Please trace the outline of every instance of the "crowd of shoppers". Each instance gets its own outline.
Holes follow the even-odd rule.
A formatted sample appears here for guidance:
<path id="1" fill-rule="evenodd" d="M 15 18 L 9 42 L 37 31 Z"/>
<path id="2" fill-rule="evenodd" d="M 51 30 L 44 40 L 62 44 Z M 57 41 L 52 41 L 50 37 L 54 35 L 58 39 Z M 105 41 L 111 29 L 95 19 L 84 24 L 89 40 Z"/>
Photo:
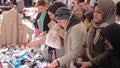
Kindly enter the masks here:
<path id="1" fill-rule="evenodd" d="M 120 2 L 114 3 L 114 1 L 112 0 L 90 0 L 92 1 L 84 0 L 78 0 L 73 2 L 73 5 L 69 6 L 58 0 L 48 0 L 50 1 L 42 0 L 37 0 L 34 5 L 36 9 L 37 15 L 33 23 L 35 27 L 34 32 L 34 36 L 32 41 L 29 41 L 26 47 L 33 48 L 37 45 L 38 45 L 38 43 L 40 48 L 44 43 L 45 48 L 48 47 L 48 54 L 46 54 L 46 55 L 50 61 L 47 61 L 50 63 L 47 68 L 54 68 L 58 67 L 63 68 L 78 68 L 76 67 L 83 68 L 118 68 L 120 67 L 119 62 L 120 40 L 119 36 L 120 32 Z M 23 6 L 19 6 L 19 13 L 22 13 L 24 6 L 28 6 L 32 5 L 33 6 L 32 0 L 24 0 L 24 3 L 19 3 Z M 18 5 L 19 1 L 15 2 L 14 0 L 10 0 L 8 4 L 13 3 L 14 5 Z M 2 5 L 2 0 L 0 0 L 0 4 Z M 51 44 L 47 44 L 49 39 L 49 43 L 53 43 Z M 31 4 L 26 4 L 29 3 Z"/>
<path id="2" fill-rule="evenodd" d="M 102 30 L 107 26 L 115 22 L 116 20 L 116 8 L 115 3 L 111 0 L 97 0 L 94 5 L 94 6 L 87 10 L 80 4 L 76 8 L 77 3 L 71 11 L 70 8 L 64 7 L 59 8 L 57 11 L 55 11 L 53 10 L 52 12 L 50 9 L 51 5 L 48 9 L 48 15 L 50 16 L 51 20 L 48 26 L 51 28 L 51 26 L 50 24 L 57 24 L 64 30 L 64 34 L 62 34 L 63 41 L 64 39 L 63 43 L 65 51 L 63 52 L 65 52 L 63 56 L 59 57 L 55 60 L 49 65 L 48 64 L 48 68 L 53 68 L 58 67 L 65 64 L 67 68 L 75 68 L 74 62 L 76 62 L 77 58 L 81 58 L 81 60 L 77 63 L 82 65 L 81 68 L 87 68 L 91 67 L 95 68 L 100 67 L 104 67 L 108 65 L 103 66 L 105 65 L 101 64 L 102 63 L 106 62 L 107 58 L 105 61 L 106 55 L 107 57 L 109 53 L 108 49 L 109 48 L 105 46 L 107 45 L 104 41 L 106 37 L 103 36 L 103 32 L 101 35 L 101 30 Z M 94 18 L 90 19 L 91 25 L 89 25 L 90 29 L 86 28 L 84 21 L 87 16 L 87 14 L 92 16 Z M 53 11 L 55 15 L 51 14 L 53 13 Z M 117 21 L 118 19 L 120 17 L 117 17 Z M 79 13 L 80 11 L 81 13 L 81 14 Z M 77 12 L 75 11 L 78 10 Z M 109 5 L 106 5 L 107 4 Z M 53 21 L 55 22 L 52 22 Z M 59 35 L 59 32 L 58 33 Z"/>
<path id="3" fill-rule="evenodd" d="M 95 66 L 99 65 L 99 61 L 102 60 L 102 59 L 105 55 L 105 51 L 106 49 L 104 41 L 104 38 L 101 36 L 100 31 L 108 25 L 112 23 L 114 23 L 115 19 L 115 3 L 111 0 L 98 0 L 94 7 L 93 22 L 90 24 L 92 24 L 88 32 L 86 43 L 86 48 L 87 56 L 89 60 L 89 62 L 87 64 L 83 62 L 83 64 L 82 62 L 83 66 L 91 64 L 91 66 L 97 65 Z M 108 4 L 108 6 L 104 6 L 106 5 L 107 2 Z"/>

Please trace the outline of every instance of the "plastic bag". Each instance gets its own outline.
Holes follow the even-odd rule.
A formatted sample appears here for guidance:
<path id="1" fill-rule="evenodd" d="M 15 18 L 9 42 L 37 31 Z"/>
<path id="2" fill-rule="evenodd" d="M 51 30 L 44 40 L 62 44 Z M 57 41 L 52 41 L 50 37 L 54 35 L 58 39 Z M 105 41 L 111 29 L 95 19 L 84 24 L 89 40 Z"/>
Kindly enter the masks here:
<path id="1" fill-rule="evenodd" d="M 61 41 L 59 36 L 57 32 L 57 30 L 59 26 L 56 24 L 51 28 L 53 29 L 50 29 L 50 30 L 46 36 L 46 40 L 45 43 L 49 46 L 53 48 L 60 49 L 61 47 Z"/>

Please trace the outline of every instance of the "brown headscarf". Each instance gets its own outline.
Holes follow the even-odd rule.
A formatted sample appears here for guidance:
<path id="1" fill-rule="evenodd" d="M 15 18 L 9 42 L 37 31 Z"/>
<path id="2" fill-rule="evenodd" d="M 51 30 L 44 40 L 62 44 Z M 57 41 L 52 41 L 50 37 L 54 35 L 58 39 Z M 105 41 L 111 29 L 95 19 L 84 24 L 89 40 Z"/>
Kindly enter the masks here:
<path id="1" fill-rule="evenodd" d="M 97 41 L 98 38 L 100 38 L 98 37 L 100 33 L 102 27 L 103 28 L 112 23 L 115 22 L 115 19 L 116 19 L 116 6 L 115 6 L 115 3 L 113 2 L 113 0 L 98 0 L 97 5 L 99 8 L 102 14 L 102 20 L 100 21 L 100 25 L 98 27 L 97 24 L 93 23 L 93 27 L 96 27 L 98 30 L 97 30 L 98 32 L 96 34 L 97 37 L 95 37 L 95 39 L 93 39 Z M 98 38 L 97 37 L 98 37 Z"/>
<path id="2" fill-rule="evenodd" d="M 98 0 L 96 4 L 94 5 L 97 6 L 98 6 L 102 14 L 102 20 L 100 22 L 96 22 L 100 24 L 96 24 L 93 20 L 93 22 L 88 33 L 86 43 L 89 49 L 89 45 L 90 47 L 91 43 L 94 44 L 96 44 L 101 35 L 100 34 L 101 29 L 114 22 L 116 17 L 115 18 L 116 14 L 115 15 L 116 11 L 115 13 L 116 10 L 115 3 L 111 0 Z M 95 32 L 95 37 L 93 38 L 92 36 L 93 40 L 92 42 L 91 40 L 91 36 L 93 35 L 93 31 L 95 30 L 94 34 Z"/>
<path id="3" fill-rule="evenodd" d="M 115 16 L 116 12 L 115 14 L 116 9 L 115 4 L 112 0 L 98 0 L 95 6 L 97 5 L 99 8 L 102 14 L 102 20 L 98 23 L 103 23 L 104 22 L 109 23 L 113 23 L 114 19 L 115 21 Z"/>

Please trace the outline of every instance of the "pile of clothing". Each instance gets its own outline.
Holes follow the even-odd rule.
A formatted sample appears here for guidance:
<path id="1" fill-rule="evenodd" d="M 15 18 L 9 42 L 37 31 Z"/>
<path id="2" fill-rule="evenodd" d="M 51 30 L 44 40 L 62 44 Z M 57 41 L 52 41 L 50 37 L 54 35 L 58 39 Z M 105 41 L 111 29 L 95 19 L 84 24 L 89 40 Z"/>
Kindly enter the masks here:
<path id="1" fill-rule="evenodd" d="M 11 48 L 6 48 L 0 49 L 0 56 L 1 68 L 10 68 L 8 67 L 15 68 L 43 68 L 45 67 L 50 63 L 47 61 L 46 60 L 43 56 L 42 53 L 38 53 L 33 50 L 35 49 L 26 48 L 22 48 L 18 47 L 13 49 Z"/>

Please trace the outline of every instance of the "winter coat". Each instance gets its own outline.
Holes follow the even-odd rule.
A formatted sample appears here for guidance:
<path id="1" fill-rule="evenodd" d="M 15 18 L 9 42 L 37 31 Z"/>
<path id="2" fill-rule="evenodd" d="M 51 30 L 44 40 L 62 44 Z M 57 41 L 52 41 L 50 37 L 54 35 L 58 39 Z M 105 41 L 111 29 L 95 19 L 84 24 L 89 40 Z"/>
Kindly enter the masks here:
<path id="1" fill-rule="evenodd" d="M 69 23 L 65 31 L 64 43 L 65 53 L 63 57 L 56 59 L 60 62 L 60 66 L 61 65 L 68 63 L 68 67 L 67 65 L 67 68 L 70 68 L 70 64 L 69 63 L 71 63 L 72 62 L 73 64 L 73 60 L 79 58 L 77 57 L 81 55 L 82 57 L 83 55 L 82 50 L 83 52 L 82 47 L 85 42 L 86 36 L 87 31 L 86 33 L 86 28 L 84 24 L 81 22 L 80 23 L 80 19 L 77 17 L 73 15 L 69 22 Z"/>
<path id="2" fill-rule="evenodd" d="M 101 63 L 102 63 L 101 67 L 102 65 L 102 68 L 120 68 L 120 64 L 119 66 L 120 62 L 120 57 L 119 59 L 120 55 L 120 54 L 116 52 L 113 50 L 109 50 L 108 54 Z"/>

